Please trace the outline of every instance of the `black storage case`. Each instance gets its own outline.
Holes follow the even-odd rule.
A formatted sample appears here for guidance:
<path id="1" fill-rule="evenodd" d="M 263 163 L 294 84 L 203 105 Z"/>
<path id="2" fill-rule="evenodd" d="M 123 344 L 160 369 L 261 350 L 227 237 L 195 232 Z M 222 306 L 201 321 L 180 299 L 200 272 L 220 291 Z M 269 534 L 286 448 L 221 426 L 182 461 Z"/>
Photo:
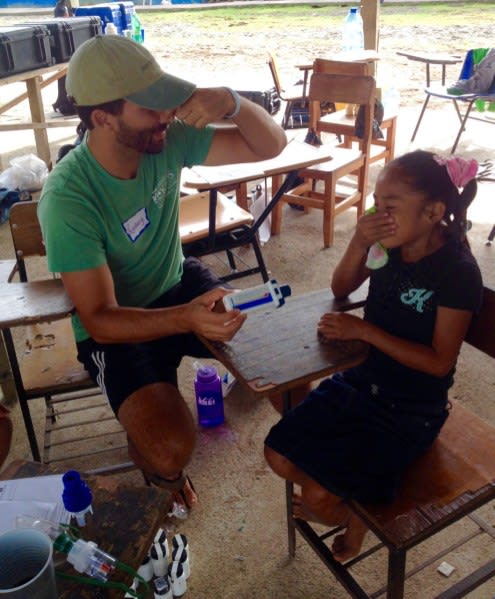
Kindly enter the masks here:
<path id="1" fill-rule="evenodd" d="M 55 63 L 51 53 L 50 42 L 50 34 L 48 28 L 42 25 L 38 25 L 34 27 L 22 26 L 10 26 L 0 27 L 0 77 L 4 77 L 44 67 L 50 66 Z"/>
<path id="2" fill-rule="evenodd" d="M 82 43 L 98 34 L 102 34 L 102 23 L 99 16 L 84 16 L 78 17 L 60 18 L 36 23 L 36 22 L 23 23 L 19 25 L 35 26 L 42 25 L 48 28 L 50 35 L 51 52 L 56 63 L 60 63 L 67 62 L 75 51 Z"/>
<path id="3" fill-rule="evenodd" d="M 269 114 L 274 115 L 279 111 L 281 104 L 281 100 L 274 87 L 265 91 L 237 91 L 240 95 L 262 106 Z"/>

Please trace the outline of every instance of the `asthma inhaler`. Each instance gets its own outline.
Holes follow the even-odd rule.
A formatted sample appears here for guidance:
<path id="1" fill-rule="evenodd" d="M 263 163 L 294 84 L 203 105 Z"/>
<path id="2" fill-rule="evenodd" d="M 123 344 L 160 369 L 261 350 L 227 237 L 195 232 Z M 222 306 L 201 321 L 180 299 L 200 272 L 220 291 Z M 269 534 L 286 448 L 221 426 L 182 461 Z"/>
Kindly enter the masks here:
<path id="1" fill-rule="evenodd" d="M 289 285 L 278 285 L 277 281 L 273 279 L 261 285 L 255 286 L 244 290 L 240 290 L 224 296 L 223 301 L 226 311 L 237 309 L 243 311 L 272 308 L 282 306 L 285 302 L 284 298 L 291 295 L 291 289 Z"/>

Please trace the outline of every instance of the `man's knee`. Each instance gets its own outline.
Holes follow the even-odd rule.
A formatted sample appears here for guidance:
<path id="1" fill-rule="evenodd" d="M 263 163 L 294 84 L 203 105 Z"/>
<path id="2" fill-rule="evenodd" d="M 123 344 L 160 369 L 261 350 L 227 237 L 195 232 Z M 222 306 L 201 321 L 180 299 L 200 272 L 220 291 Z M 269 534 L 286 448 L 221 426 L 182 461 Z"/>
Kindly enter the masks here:
<path id="1" fill-rule="evenodd" d="M 142 388 L 127 398 L 119 409 L 118 417 L 128 435 L 130 442 L 130 455 L 139 467 L 165 477 L 172 477 L 180 471 L 190 460 L 195 443 L 196 435 L 196 426 L 192 415 L 186 403 L 176 388 L 172 385 L 165 383 L 156 383 Z"/>

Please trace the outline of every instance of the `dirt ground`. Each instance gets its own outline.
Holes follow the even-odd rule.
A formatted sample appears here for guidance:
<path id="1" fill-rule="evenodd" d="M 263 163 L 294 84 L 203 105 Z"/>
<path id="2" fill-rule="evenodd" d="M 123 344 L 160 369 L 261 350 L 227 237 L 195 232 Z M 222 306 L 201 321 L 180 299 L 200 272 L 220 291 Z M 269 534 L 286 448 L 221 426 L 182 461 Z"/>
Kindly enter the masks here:
<path id="1" fill-rule="evenodd" d="M 184 521 L 164 519 L 164 526 L 187 534 L 192 552 L 192 572 L 186 597 L 193 599 L 342 599 L 348 596 L 299 537 L 296 559 L 287 558 L 284 487 L 265 465 L 262 452 L 263 439 L 277 416 L 267 402 L 256 401 L 238 385 L 225 400 L 226 424 L 216 429 L 198 431 L 197 449 L 188 470 L 198 491 L 200 503 Z M 265 89 L 272 85 L 265 59 L 267 49 L 276 49 L 283 77 L 290 84 L 300 76 L 294 65 L 312 61 L 315 55 L 331 56 L 340 46 L 339 29 L 300 30 L 297 39 L 283 30 L 237 35 L 234 30 L 201 37 L 179 16 L 176 23 L 163 29 L 144 18 L 147 46 L 156 53 L 165 68 L 203 84 L 230 84 L 239 89 Z M 456 118 L 451 106 L 434 107 L 427 114 L 414 146 L 408 142 L 423 99 L 424 67 L 396 55 L 397 50 L 414 49 L 446 51 L 463 55 L 470 39 L 488 40 L 493 36 L 490 22 L 470 29 L 460 23 L 454 27 L 434 26 L 426 32 L 415 27 L 381 28 L 378 80 L 385 89 L 394 86 L 400 93 L 401 104 L 397 141 L 397 154 L 419 146 L 448 154 L 456 132 Z M 321 213 L 316 210 L 307 215 L 285 208 L 281 236 L 271 238 L 262 250 L 274 278 L 291 285 L 294 294 L 327 286 L 331 271 L 343 250 L 355 224 L 355 212 L 350 210 L 337 218 L 335 246 L 322 250 Z M 428 566 L 407 583 L 407 598 L 431 599 L 494 554 L 495 542 L 484 535 Z M 493 363 L 466 347 L 462 349 L 453 396 L 495 426 Z M 494 248 L 484 245 L 495 218 L 492 183 L 481 183 L 470 214 L 473 225 L 469 238 L 487 284 L 495 285 Z M 495 143 L 485 124 L 472 122 L 463 135 L 457 154 L 493 160 Z M 462 521 L 410 552 L 408 568 L 413 568 L 439 548 L 474 530 L 473 522 Z M 359 579 L 371 592 L 385 583 L 386 556 L 383 550 L 366 565 L 358 566 Z M 11 157 L 34 151 L 31 132 L 0 135 L 4 168 Z M 14 406 L 15 436 L 10 459 L 30 458 L 19 408 Z M 180 369 L 180 388 L 193 409 L 192 362 L 186 359 Z M 0 258 L 13 257 L 8 225 L 0 226 Z M 494 599 L 495 579 L 470 594 L 471 599 Z M 73 138 L 65 130 L 50 131 L 53 158 L 59 145 Z M 448 580 L 435 570 L 443 559 L 457 568 Z M 56 96 L 56 85 L 43 92 L 47 113 Z M 2 118 L 15 119 L 27 114 L 23 105 Z M 482 511 L 490 524 L 495 525 L 493 504 Z M 142 485 L 142 478 L 135 472 L 123 476 L 127 481 Z M 35 402 L 37 428 L 41 426 L 43 406 Z M 448 80 L 455 80 L 459 67 L 449 67 Z M 2 24 L 20 21 L 16 17 L 3 18 Z M 304 136 L 304 130 L 294 130 L 289 135 Z M 317 9 L 324 16 L 324 10 L 344 10 L 340 7 Z M 373 180 L 380 167 L 374 164 L 371 174 Z M 257 284 L 259 280 L 244 280 L 242 285 Z M 372 545 L 372 535 L 368 535 L 366 546 Z"/>

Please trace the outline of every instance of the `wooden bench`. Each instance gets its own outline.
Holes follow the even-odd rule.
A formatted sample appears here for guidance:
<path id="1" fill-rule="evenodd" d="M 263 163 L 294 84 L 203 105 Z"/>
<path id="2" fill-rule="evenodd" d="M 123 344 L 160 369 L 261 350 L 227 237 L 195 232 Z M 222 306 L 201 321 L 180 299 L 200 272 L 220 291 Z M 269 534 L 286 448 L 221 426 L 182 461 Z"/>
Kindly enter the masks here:
<path id="1" fill-rule="evenodd" d="M 351 501 L 350 508 L 362 518 L 381 542 L 343 565 L 334 559 L 326 541 L 341 529 L 320 533 L 316 527 L 303 520 L 292 518 L 292 508 L 288 505 L 289 553 L 295 555 L 295 530 L 298 530 L 353 598 L 366 599 L 386 594 L 387 599 L 403 599 L 406 578 L 422 569 L 420 565 L 406 575 L 406 555 L 408 550 L 455 522 L 467 516 L 477 525 L 477 531 L 466 536 L 428 560 L 427 565 L 481 533 L 488 533 L 495 541 L 495 529 L 472 512 L 495 499 L 495 427 L 470 412 L 454 401 L 451 413 L 438 438 L 428 452 L 414 463 L 407 472 L 397 498 L 392 504 L 366 505 Z M 485 287 L 482 311 L 473 321 L 465 341 L 490 357 L 495 357 L 495 291 Z M 388 551 L 388 570 L 386 586 L 372 593 L 366 592 L 351 571 L 352 567 L 371 556 L 384 545 Z M 439 595 L 437 599 L 451 599 L 462 597 L 495 574 L 495 561 L 492 550 L 489 554 L 492 559 Z"/>

